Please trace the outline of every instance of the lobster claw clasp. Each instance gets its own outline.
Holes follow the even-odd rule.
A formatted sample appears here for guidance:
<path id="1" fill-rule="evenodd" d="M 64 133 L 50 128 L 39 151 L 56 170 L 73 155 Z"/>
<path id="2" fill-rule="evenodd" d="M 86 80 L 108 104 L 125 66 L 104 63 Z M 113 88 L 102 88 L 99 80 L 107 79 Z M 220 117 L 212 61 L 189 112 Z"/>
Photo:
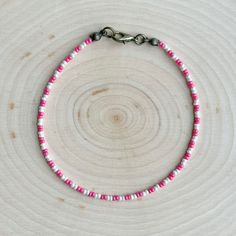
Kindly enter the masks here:
<path id="1" fill-rule="evenodd" d="M 131 42 L 133 41 L 135 44 L 140 45 L 146 42 L 152 41 L 145 35 L 143 34 L 138 34 L 134 36 L 126 33 L 120 32 L 115 30 L 111 27 L 105 27 L 98 33 L 102 35 L 100 37 L 98 40 L 103 36 L 110 38 L 112 38 L 114 41 L 122 43 Z M 154 39 L 154 41 L 156 40 L 157 42 L 157 39 Z"/>
<path id="2" fill-rule="evenodd" d="M 127 42 L 135 41 L 135 37 L 129 34 L 121 32 L 115 32 L 115 33 L 112 37 L 112 39 L 116 41 L 117 42 L 123 43 L 125 44 Z"/>

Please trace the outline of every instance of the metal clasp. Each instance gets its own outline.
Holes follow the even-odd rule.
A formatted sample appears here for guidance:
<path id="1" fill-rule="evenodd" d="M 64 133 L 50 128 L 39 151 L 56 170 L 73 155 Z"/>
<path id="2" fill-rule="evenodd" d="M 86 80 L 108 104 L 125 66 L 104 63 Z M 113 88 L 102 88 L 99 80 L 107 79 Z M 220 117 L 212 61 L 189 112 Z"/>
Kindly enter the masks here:
<path id="1" fill-rule="evenodd" d="M 134 42 L 138 45 L 140 45 L 144 43 L 149 41 L 148 37 L 146 35 L 142 34 L 138 34 L 134 36 L 126 33 L 117 31 L 115 30 L 111 27 L 106 27 L 100 31 L 101 35 L 110 38 L 112 38 L 114 41 L 122 43 L 131 42 L 133 41 Z"/>
<path id="2" fill-rule="evenodd" d="M 135 40 L 135 37 L 129 34 L 121 32 L 115 32 L 114 36 L 111 38 L 117 42 L 123 43 L 125 44 L 126 42 L 130 42 Z"/>

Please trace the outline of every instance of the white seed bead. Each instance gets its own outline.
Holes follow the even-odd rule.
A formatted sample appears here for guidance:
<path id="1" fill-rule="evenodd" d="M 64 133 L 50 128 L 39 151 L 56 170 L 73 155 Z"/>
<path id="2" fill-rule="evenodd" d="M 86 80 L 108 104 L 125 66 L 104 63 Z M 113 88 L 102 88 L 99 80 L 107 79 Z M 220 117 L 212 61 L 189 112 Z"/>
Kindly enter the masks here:
<path id="1" fill-rule="evenodd" d="M 169 51 L 170 49 L 167 44 L 165 44 L 164 49 L 165 51 Z"/>
<path id="2" fill-rule="evenodd" d="M 177 175 L 179 173 L 181 172 L 181 171 L 177 169 L 175 170 Z"/>
<path id="3" fill-rule="evenodd" d="M 158 184 L 157 183 L 154 187 L 155 191 L 159 191 L 160 188 Z"/>
<path id="4" fill-rule="evenodd" d="M 181 165 L 182 164 L 185 166 L 187 164 L 188 160 L 184 159 L 182 159 L 181 161 Z"/>
<path id="5" fill-rule="evenodd" d="M 78 54 L 78 52 L 74 51 L 69 55 L 73 58 L 75 58 L 76 54 Z"/>
<path id="6" fill-rule="evenodd" d="M 47 101 L 48 97 L 48 95 L 47 94 L 43 94 L 42 99 L 46 101 Z"/>
<path id="7" fill-rule="evenodd" d="M 43 95 L 41 99 L 46 101 L 48 97 L 47 95 Z"/>
<path id="8" fill-rule="evenodd" d="M 54 72 L 54 76 L 57 78 L 58 78 L 60 74 L 57 70 Z"/>
<path id="9" fill-rule="evenodd" d="M 48 82 L 46 86 L 48 89 L 51 89 L 53 84 L 50 82 Z"/>
<path id="10" fill-rule="evenodd" d="M 42 119 L 38 119 L 37 124 L 39 125 L 43 125 L 44 124 L 44 120 Z"/>
<path id="11" fill-rule="evenodd" d="M 165 178 L 164 180 L 165 184 L 168 184 L 170 182 L 169 178 Z"/>
<path id="12" fill-rule="evenodd" d="M 74 190 L 76 185 L 74 183 L 73 182 L 71 186 Z"/>
<path id="13" fill-rule="evenodd" d="M 62 175 L 61 178 L 64 182 L 67 178 L 65 175 Z"/>
<path id="14" fill-rule="evenodd" d="M 43 143 L 41 144 L 40 145 L 41 149 L 46 149 L 47 147 L 48 146 L 44 143 Z"/>
<path id="15" fill-rule="evenodd" d="M 39 137 L 44 137 L 45 135 L 44 136 L 44 131 L 39 131 L 38 134 Z"/>
<path id="16" fill-rule="evenodd" d="M 84 42 L 80 44 L 81 48 L 83 49 L 88 45 Z"/>
<path id="17" fill-rule="evenodd" d="M 184 71 L 186 68 L 184 64 L 183 64 L 179 67 L 181 71 Z M 188 78 L 190 76 L 185 77 Z"/>
<path id="18" fill-rule="evenodd" d="M 175 61 L 179 59 L 175 53 L 174 59 Z"/>
<path id="19" fill-rule="evenodd" d="M 44 112 L 45 111 L 45 107 L 41 106 L 39 106 L 39 110 L 40 112 Z"/>
<path id="20" fill-rule="evenodd" d="M 145 191 L 142 191 L 142 196 L 145 197 L 147 195 Z"/>
<path id="21" fill-rule="evenodd" d="M 176 170 L 173 171 L 173 172 L 175 175 L 176 176 L 179 172 Z"/>
<path id="22" fill-rule="evenodd" d="M 189 154 L 192 154 L 192 148 L 188 148 L 187 151 Z"/>
<path id="23" fill-rule="evenodd" d="M 188 75 L 185 77 L 187 81 L 192 81 L 191 77 L 189 76 L 191 75 Z"/>
<path id="24" fill-rule="evenodd" d="M 61 63 L 61 65 L 64 69 L 67 63 L 65 60 Z"/>
<path id="25" fill-rule="evenodd" d="M 172 58 L 175 62 L 178 58 L 175 53 L 172 57 Z"/>
<path id="26" fill-rule="evenodd" d="M 85 188 L 83 194 L 86 195 L 88 195 L 88 190 L 86 189 Z"/>
<path id="27" fill-rule="evenodd" d="M 58 168 L 55 164 L 52 168 L 52 169 L 55 173 L 58 169 Z"/>

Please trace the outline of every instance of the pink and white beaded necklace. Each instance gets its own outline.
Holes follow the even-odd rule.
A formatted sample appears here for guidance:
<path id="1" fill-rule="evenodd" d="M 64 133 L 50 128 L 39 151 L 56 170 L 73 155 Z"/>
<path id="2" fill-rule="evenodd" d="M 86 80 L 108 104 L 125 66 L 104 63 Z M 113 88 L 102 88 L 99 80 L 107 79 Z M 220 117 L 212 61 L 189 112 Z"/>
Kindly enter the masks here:
<path id="1" fill-rule="evenodd" d="M 184 168 L 191 157 L 193 150 L 194 150 L 199 132 L 200 124 L 200 107 L 199 100 L 196 88 L 187 68 L 182 61 L 167 45 L 166 43 L 155 38 L 149 38 L 143 34 L 138 34 L 134 36 L 117 31 L 110 27 L 105 27 L 100 31 L 92 34 L 76 47 L 74 49 L 60 64 L 49 79 L 43 91 L 39 106 L 37 120 L 38 139 L 42 153 L 50 168 L 64 183 L 76 191 L 88 197 L 108 201 L 128 201 L 143 197 L 159 190 L 164 187 L 176 177 Z M 139 45 L 147 42 L 152 46 L 163 49 L 167 56 L 173 60 L 181 72 L 186 82 L 188 88 L 189 88 L 193 106 L 193 125 L 192 134 L 185 152 L 177 166 L 160 181 L 145 189 L 136 192 L 118 195 L 99 193 L 87 189 L 64 175 L 63 171 L 51 158 L 44 131 L 44 121 L 46 104 L 53 86 L 63 72 L 65 67 L 88 45 L 89 45 L 96 41 L 98 41 L 103 37 L 112 38 L 114 41 L 124 43 L 129 42 L 133 42 Z"/>

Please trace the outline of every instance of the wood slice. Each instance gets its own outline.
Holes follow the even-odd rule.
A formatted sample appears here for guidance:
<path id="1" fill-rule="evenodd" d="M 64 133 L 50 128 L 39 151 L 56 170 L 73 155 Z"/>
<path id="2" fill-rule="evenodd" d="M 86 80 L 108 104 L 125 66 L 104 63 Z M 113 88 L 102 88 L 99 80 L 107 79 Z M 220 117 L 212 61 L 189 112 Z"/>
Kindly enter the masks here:
<path id="1" fill-rule="evenodd" d="M 1 71 L 0 84 L 1 93 L 0 108 L 1 159 L 0 172 L 0 235 L 102 235 L 106 236 L 119 235 L 236 235 L 236 228 L 233 223 L 236 218 L 235 150 L 235 97 L 235 12 L 236 8 L 234 1 L 151 1 L 147 2 L 135 1 L 69 1 L 14 1 L 0 1 L 0 50 L 1 54 L 0 67 Z M 87 198 L 65 186 L 51 171 L 43 158 L 38 145 L 36 128 L 37 108 L 44 86 L 58 64 L 72 49 L 92 32 L 99 30 L 106 26 L 111 26 L 118 30 L 133 34 L 142 33 L 164 40 L 187 65 L 197 86 L 202 107 L 202 123 L 198 145 L 188 166 L 175 180 L 162 190 L 147 197 L 130 202 L 105 202 Z M 95 191 L 119 194 L 140 190 L 154 184 L 165 176 L 178 163 L 184 152 L 190 138 L 193 118 L 191 100 L 186 84 L 180 73 L 171 60 L 160 50 L 149 45 L 138 46 L 132 43 L 125 45 L 104 38 L 85 49 L 67 68 L 54 87 L 48 102 L 45 131 L 52 156 L 56 163 L 63 168 L 66 174 L 86 187 Z"/>

